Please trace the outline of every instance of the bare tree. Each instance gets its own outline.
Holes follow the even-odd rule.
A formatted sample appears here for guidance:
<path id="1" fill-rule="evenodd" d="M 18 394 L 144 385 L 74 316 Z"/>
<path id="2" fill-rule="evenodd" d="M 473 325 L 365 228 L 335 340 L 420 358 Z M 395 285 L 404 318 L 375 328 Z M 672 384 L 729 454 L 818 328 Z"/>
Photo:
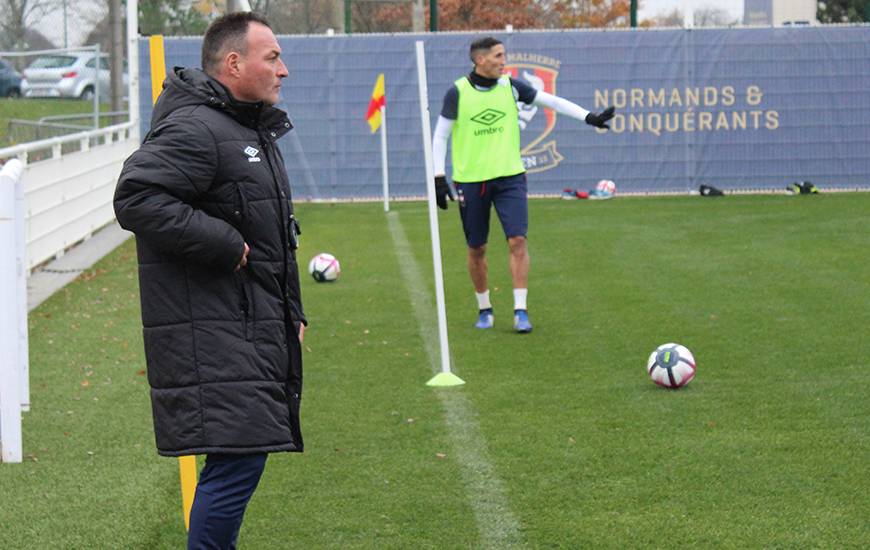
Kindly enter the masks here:
<path id="1" fill-rule="evenodd" d="M 0 50 L 21 50 L 28 49 L 29 45 L 27 39 L 29 27 L 33 25 L 34 21 L 45 15 L 53 8 L 57 6 L 57 0 L 0 0 Z"/>
<path id="2" fill-rule="evenodd" d="M 739 20 L 731 17 L 727 10 L 710 6 L 704 6 L 694 11 L 694 25 L 697 27 L 721 27 L 732 26 L 738 24 Z"/>
<path id="3" fill-rule="evenodd" d="M 558 9 L 562 16 L 562 23 L 567 27 L 595 28 L 608 27 L 628 26 L 630 19 L 630 0 L 566 0 L 555 3 L 554 9 Z"/>
<path id="4" fill-rule="evenodd" d="M 281 34 L 308 34 L 323 33 L 329 28 L 340 28 L 341 22 L 337 20 L 336 2 L 340 2 L 344 0 L 250 0 L 252 10 L 265 14 L 276 33 Z"/>
<path id="5" fill-rule="evenodd" d="M 268 13 L 272 3 L 274 3 L 270 0 L 250 0 L 249 3 L 252 11 L 260 13 Z"/>
<path id="6" fill-rule="evenodd" d="M 647 21 L 653 26 L 658 27 L 682 27 L 684 18 L 683 14 L 679 9 L 675 8 L 671 12 L 660 14 Z"/>

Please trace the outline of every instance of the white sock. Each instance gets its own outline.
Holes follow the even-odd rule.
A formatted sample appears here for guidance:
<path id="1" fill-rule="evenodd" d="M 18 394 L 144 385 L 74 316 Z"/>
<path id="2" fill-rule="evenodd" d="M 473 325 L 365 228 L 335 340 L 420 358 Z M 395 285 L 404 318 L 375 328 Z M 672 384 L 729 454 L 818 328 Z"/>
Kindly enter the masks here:
<path id="1" fill-rule="evenodd" d="M 492 307 L 490 300 L 488 288 L 485 292 L 481 293 L 475 293 L 480 310 L 487 309 L 491 309 Z"/>
<path id="2" fill-rule="evenodd" d="M 528 289 L 524 288 L 516 288 L 513 290 L 514 296 L 515 310 L 527 310 L 527 299 Z"/>

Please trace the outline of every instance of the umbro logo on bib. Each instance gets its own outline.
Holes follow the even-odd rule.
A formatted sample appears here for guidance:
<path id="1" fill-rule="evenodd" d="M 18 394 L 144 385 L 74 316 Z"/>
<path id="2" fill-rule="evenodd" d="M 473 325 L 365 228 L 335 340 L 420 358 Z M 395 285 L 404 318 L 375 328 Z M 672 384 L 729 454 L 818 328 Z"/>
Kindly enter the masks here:
<path id="1" fill-rule="evenodd" d="M 251 146 L 249 146 L 242 151 L 248 156 L 248 162 L 259 162 L 262 160 L 258 156 L 259 150 Z"/>
<path id="2" fill-rule="evenodd" d="M 502 119 L 506 114 L 493 108 L 488 108 L 470 118 L 471 120 L 485 126 L 490 126 Z"/>

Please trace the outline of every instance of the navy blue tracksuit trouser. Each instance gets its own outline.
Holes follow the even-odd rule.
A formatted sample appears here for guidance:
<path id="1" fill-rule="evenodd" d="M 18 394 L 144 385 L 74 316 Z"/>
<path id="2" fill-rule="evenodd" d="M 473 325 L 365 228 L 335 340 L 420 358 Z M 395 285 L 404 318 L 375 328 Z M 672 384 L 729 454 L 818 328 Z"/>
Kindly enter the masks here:
<path id="1" fill-rule="evenodd" d="M 188 540 L 188 550 L 234 550 L 246 507 L 259 481 L 265 466 L 267 453 L 245 455 L 209 454 L 199 479 L 190 516 Z"/>

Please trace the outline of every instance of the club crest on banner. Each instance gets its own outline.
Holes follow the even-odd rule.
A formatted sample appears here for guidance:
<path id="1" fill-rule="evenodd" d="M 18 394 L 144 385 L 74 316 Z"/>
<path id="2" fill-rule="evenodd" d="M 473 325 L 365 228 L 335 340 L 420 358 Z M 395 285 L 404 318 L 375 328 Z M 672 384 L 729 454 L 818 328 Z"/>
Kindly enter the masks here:
<path id="1" fill-rule="evenodd" d="M 517 102 L 521 135 L 521 153 L 522 161 L 528 173 L 533 173 L 548 170 L 558 165 L 564 158 L 556 149 L 557 144 L 555 139 L 546 140 L 555 126 L 557 113 L 551 109 Z M 559 61 L 542 56 L 510 52 L 505 70 L 513 79 L 521 81 L 536 89 L 555 95 Z"/>

